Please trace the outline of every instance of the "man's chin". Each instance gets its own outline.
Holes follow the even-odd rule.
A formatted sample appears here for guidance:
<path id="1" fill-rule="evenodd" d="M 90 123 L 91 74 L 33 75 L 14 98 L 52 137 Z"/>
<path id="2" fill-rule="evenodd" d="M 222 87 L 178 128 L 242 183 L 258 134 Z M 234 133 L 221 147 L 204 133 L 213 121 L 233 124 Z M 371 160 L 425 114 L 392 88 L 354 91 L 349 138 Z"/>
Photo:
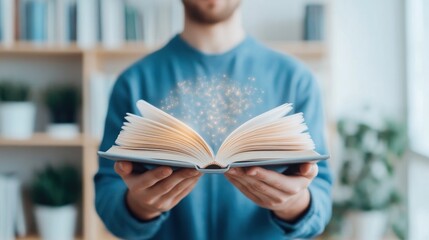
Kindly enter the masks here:
<path id="1" fill-rule="evenodd" d="M 187 2 L 188 1 L 183 1 L 185 9 L 186 15 L 195 22 L 202 24 L 210 25 L 219 23 L 228 20 L 234 13 L 238 6 L 240 2 L 238 1 L 236 5 L 227 7 L 223 6 L 220 6 L 217 0 L 209 0 L 206 2 L 204 2 L 205 6 L 197 6 L 196 4 Z"/>

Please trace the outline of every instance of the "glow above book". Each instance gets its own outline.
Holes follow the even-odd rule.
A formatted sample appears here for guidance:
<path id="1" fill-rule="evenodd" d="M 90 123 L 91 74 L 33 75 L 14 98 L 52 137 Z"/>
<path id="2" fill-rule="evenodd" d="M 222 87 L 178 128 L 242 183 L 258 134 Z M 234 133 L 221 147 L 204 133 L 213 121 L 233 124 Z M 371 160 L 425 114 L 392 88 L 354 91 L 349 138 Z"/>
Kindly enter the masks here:
<path id="1" fill-rule="evenodd" d="M 139 100 L 136 105 L 142 116 L 128 113 L 121 131 L 116 140 L 115 145 L 105 152 L 98 152 L 101 157 L 117 161 L 128 161 L 145 163 L 151 165 L 163 165 L 175 167 L 195 168 L 203 172 L 223 173 L 231 167 L 240 167 L 274 165 L 283 165 L 328 159 L 329 156 L 320 154 L 314 151 L 315 146 L 307 129 L 302 112 L 287 116 L 292 109 L 292 104 L 284 104 L 255 117 L 242 124 L 227 136 L 215 154 L 209 144 L 197 132 L 180 120 L 155 107 L 143 100 Z"/>

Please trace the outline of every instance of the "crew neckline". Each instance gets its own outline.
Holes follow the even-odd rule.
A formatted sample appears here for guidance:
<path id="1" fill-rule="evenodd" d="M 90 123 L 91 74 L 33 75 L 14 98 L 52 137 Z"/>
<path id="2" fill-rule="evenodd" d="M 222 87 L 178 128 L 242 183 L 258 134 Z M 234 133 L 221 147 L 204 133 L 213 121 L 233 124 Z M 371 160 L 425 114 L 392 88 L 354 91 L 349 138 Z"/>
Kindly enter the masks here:
<path id="1" fill-rule="evenodd" d="M 173 45 L 177 45 L 174 47 L 179 47 L 185 49 L 195 55 L 202 58 L 212 59 L 215 58 L 222 58 L 227 56 L 232 55 L 238 51 L 246 45 L 252 41 L 252 37 L 246 34 L 243 40 L 228 50 L 225 51 L 221 53 L 206 53 L 192 46 L 181 37 L 180 34 L 176 34 L 176 35 L 172 40 Z"/>

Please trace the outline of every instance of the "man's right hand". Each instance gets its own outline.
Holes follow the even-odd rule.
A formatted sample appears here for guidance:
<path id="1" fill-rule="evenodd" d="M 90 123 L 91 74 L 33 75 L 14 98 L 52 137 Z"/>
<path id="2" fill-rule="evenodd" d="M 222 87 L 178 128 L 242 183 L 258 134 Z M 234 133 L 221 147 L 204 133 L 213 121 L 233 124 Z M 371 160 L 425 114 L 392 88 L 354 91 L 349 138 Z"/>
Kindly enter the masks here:
<path id="1" fill-rule="evenodd" d="M 132 172 L 133 166 L 131 162 L 125 162 L 121 161 L 115 163 L 114 169 L 122 178 L 128 187 L 128 190 L 126 198 L 127 204 L 132 213 L 141 220 L 149 220 L 158 216 L 163 212 L 168 211 L 178 204 L 184 197 L 190 193 L 202 174 L 194 169 L 183 169 L 173 172 L 172 168 L 163 166 L 152 170 L 149 170 L 142 174 L 133 174 Z"/>

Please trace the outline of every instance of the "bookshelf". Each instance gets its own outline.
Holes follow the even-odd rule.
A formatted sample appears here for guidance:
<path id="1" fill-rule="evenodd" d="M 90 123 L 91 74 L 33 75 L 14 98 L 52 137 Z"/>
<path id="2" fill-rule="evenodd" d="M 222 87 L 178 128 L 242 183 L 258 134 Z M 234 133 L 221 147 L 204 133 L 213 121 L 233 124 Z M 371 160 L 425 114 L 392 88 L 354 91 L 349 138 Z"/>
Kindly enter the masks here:
<path id="1" fill-rule="evenodd" d="M 31 84 L 40 84 L 36 81 L 48 78 L 43 84 L 55 83 L 55 81 L 64 81 L 61 77 L 61 70 L 73 75 L 72 79 L 80 85 L 82 100 L 82 114 L 80 123 L 81 133 L 75 139 L 63 140 L 54 139 L 40 130 L 29 139 L 21 140 L 0 139 L 0 155 L 3 148 L 12 148 L 17 151 L 35 148 L 42 148 L 46 154 L 55 149 L 70 149 L 79 153 L 81 157 L 82 175 L 82 211 L 78 229 L 81 229 L 76 239 L 92 240 L 101 239 L 115 239 L 104 228 L 95 211 L 94 202 L 95 195 L 93 181 L 93 177 L 98 168 L 98 158 L 96 154 L 100 140 L 91 136 L 91 111 L 90 107 L 91 91 L 91 78 L 94 73 L 103 72 L 117 75 L 133 62 L 159 48 L 161 44 L 146 44 L 140 41 L 134 42 L 126 42 L 117 48 L 105 48 L 101 43 L 89 48 L 80 48 L 75 42 L 64 44 L 35 43 L 28 41 L 18 40 L 9 45 L 0 45 L 0 63 L 14 64 L 21 68 L 30 67 L 44 73 L 35 80 Z M 280 52 L 289 54 L 305 62 L 317 63 L 318 68 L 320 64 L 324 67 L 329 58 L 329 47 L 327 42 L 317 42 L 293 40 L 262 41 L 268 46 Z M 29 237 L 17 238 L 21 240 L 36 240 L 40 238 L 31 231 Z M 39 61 L 43 63 L 38 63 L 33 66 L 33 62 Z M 53 66 L 49 65 L 56 62 L 60 62 Z M 163 21 L 158 24 L 164 24 L 167 22 Z M 161 43 L 161 41 L 155 41 L 155 43 Z M 173 33 L 176 29 L 171 29 Z"/>

